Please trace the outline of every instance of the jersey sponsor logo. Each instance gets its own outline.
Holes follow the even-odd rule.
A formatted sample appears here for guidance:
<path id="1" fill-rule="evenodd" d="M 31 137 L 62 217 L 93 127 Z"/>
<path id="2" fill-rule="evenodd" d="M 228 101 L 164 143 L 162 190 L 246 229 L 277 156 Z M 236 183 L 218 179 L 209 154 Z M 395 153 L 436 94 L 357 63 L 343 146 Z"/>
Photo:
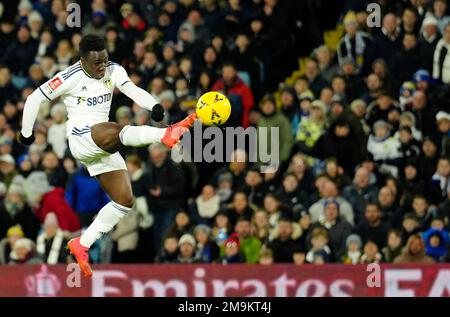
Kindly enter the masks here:
<path id="1" fill-rule="evenodd" d="M 55 90 L 62 84 L 62 80 L 58 77 L 55 78 L 51 81 L 50 81 L 48 85 L 50 89 L 54 91 Z"/>
<path id="2" fill-rule="evenodd" d="M 98 105 L 111 101 L 112 97 L 112 93 L 107 93 L 109 94 L 99 95 L 101 96 L 91 97 L 87 98 L 86 102 L 87 106 L 94 106 Z"/>

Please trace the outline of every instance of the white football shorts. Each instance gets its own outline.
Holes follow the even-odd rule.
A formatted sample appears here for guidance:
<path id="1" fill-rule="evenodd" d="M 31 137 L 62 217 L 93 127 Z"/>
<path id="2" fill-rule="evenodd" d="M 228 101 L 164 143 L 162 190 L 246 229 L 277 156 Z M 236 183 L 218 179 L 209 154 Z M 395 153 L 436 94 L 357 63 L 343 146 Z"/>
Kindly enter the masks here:
<path id="1" fill-rule="evenodd" d="M 69 147 L 74 158 L 78 160 L 87 167 L 88 171 L 91 176 L 95 176 L 104 173 L 116 170 L 127 170 L 126 164 L 123 158 L 119 152 L 116 152 L 112 154 L 103 150 L 94 143 L 91 134 L 91 130 L 89 126 L 86 126 L 82 128 L 73 128 L 68 138 Z"/>

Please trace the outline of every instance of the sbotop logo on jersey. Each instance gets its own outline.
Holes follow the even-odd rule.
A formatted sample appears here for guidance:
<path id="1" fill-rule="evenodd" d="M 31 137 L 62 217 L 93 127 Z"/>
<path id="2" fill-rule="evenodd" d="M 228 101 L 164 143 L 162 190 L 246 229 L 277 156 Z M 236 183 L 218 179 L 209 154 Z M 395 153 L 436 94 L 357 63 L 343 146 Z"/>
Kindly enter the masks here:
<path id="1" fill-rule="evenodd" d="M 107 102 L 111 101 L 112 97 L 112 93 L 109 93 L 98 96 L 85 98 L 78 98 L 78 104 L 85 100 L 82 99 L 85 99 L 86 101 L 86 105 L 89 106 L 95 106 L 100 105 Z"/>

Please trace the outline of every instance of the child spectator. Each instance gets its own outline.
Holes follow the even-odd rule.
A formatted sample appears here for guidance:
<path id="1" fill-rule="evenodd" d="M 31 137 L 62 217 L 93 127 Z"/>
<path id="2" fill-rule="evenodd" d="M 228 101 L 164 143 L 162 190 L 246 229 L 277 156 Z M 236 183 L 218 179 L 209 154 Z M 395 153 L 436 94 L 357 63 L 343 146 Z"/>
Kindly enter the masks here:
<path id="1" fill-rule="evenodd" d="M 376 242 L 370 240 L 365 243 L 364 248 L 364 252 L 360 259 L 360 263 L 365 263 L 363 264 L 372 263 L 381 263 L 382 259 L 382 255 L 378 252 L 378 246 Z"/>
<path id="2" fill-rule="evenodd" d="M 402 250 L 402 240 L 401 233 L 399 230 L 395 229 L 391 229 L 388 233 L 387 246 L 382 249 L 382 251 L 384 262 L 391 263 L 393 262 L 395 258 L 401 254 Z"/>
<path id="3" fill-rule="evenodd" d="M 356 264 L 360 263 L 360 259 L 362 254 L 361 250 L 362 244 L 361 238 L 356 234 L 351 234 L 351 235 L 347 237 L 346 242 L 347 252 L 343 255 L 342 259 L 342 263 L 347 264 Z"/>
<path id="4" fill-rule="evenodd" d="M 326 230 L 322 228 L 317 228 L 312 231 L 312 236 L 310 242 L 312 246 L 310 250 L 306 253 L 306 262 L 310 263 L 314 263 L 315 259 L 316 252 L 324 251 L 320 254 L 325 262 L 331 262 L 331 251 L 328 245 L 328 236 Z"/>

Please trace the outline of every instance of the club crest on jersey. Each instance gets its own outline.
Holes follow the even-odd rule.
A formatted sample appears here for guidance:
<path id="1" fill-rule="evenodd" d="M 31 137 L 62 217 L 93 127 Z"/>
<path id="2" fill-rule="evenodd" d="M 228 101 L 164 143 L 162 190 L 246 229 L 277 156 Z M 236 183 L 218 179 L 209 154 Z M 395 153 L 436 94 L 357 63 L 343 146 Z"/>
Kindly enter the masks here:
<path id="1" fill-rule="evenodd" d="M 112 84 L 110 79 L 106 79 L 105 81 L 104 79 L 104 84 L 106 88 L 111 89 L 112 89 Z"/>
<path id="2" fill-rule="evenodd" d="M 49 88 L 53 91 L 57 89 L 62 83 L 62 80 L 58 77 L 55 78 L 49 82 L 48 87 L 49 85 Z"/>

